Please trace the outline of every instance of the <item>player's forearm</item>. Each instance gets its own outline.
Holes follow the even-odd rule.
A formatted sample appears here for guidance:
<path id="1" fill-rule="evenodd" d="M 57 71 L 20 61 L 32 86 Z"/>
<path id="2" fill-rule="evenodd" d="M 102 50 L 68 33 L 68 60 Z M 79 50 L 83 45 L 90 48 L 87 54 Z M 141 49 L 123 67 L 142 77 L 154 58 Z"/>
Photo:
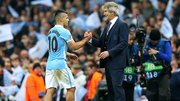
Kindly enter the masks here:
<path id="1" fill-rule="evenodd" d="M 79 49 L 85 45 L 88 41 L 87 37 L 86 39 L 85 37 L 84 39 L 78 42 L 76 42 L 73 48 L 75 50 Z"/>
<path id="2" fill-rule="evenodd" d="M 68 52 L 67 51 L 66 56 L 70 56 L 72 54 Z"/>

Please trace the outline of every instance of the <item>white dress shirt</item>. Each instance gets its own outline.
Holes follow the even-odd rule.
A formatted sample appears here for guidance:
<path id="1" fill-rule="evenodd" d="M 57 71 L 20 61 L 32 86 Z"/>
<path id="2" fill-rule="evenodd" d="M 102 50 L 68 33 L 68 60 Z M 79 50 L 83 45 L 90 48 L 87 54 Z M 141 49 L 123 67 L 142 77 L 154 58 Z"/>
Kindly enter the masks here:
<path id="1" fill-rule="evenodd" d="M 117 16 L 110 21 L 111 23 L 111 24 L 108 30 L 107 35 L 108 35 L 109 30 L 110 30 L 117 20 L 119 18 Z M 89 43 L 92 43 L 92 37 L 89 41 Z"/>
<path id="2" fill-rule="evenodd" d="M 117 21 L 118 17 L 113 18 L 110 22 L 111 22 L 111 24 L 108 30 L 107 34 L 107 36 L 109 32 L 112 27 L 115 23 Z"/>

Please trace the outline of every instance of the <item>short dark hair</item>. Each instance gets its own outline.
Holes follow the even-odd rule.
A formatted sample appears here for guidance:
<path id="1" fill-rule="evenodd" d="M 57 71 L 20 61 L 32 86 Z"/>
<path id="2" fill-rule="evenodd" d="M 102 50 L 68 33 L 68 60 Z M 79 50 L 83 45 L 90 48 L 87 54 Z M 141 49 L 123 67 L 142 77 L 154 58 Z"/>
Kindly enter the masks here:
<path id="1" fill-rule="evenodd" d="M 40 63 L 35 63 L 33 66 L 33 70 L 38 67 L 41 67 Z"/>
<path id="2" fill-rule="evenodd" d="M 67 15 L 67 11 L 61 9 L 56 11 L 55 11 L 54 16 L 55 18 L 58 14 L 62 13 L 66 13 Z"/>
<path id="3" fill-rule="evenodd" d="M 152 29 L 149 37 L 151 40 L 156 41 L 160 40 L 161 36 L 160 31 L 157 29 Z"/>
<path id="4" fill-rule="evenodd" d="M 157 0 L 160 2 L 165 3 L 163 4 L 167 5 L 169 0 Z"/>
<path id="5" fill-rule="evenodd" d="M 60 10 L 55 11 L 54 16 L 54 21 L 56 24 L 57 18 L 60 14 L 64 13 L 68 14 L 68 12 L 64 10 L 60 9 Z"/>

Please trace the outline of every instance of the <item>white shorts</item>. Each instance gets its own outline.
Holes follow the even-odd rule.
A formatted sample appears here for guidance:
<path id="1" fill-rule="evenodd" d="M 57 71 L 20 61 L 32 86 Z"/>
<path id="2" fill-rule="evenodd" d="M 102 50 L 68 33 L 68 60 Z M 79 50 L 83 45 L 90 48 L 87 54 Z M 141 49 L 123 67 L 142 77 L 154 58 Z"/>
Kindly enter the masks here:
<path id="1" fill-rule="evenodd" d="M 53 70 L 46 70 L 45 81 L 46 85 L 46 89 L 50 88 L 52 87 L 57 89 L 58 86 L 60 86 L 60 88 L 64 88 L 66 89 L 70 88 L 75 87 L 74 82 L 74 78 L 69 68 L 65 69 Z"/>

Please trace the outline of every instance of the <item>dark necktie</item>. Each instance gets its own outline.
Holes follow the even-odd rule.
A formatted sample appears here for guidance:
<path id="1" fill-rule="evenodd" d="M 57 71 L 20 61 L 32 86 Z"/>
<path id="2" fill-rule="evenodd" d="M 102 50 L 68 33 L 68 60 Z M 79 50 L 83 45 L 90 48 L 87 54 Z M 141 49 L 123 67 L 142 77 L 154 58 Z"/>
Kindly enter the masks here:
<path id="1" fill-rule="evenodd" d="M 110 21 L 105 28 L 104 31 L 105 36 L 104 34 L 105 38 L 105 42 L 104 40 L 105 43 L 105 46 L 106 46 L 107 46 L 108 38 L 108 33 L 111 23 Z M 106 47 L 104 48 L 106 49 L 108 47 Z"/>
<path id="2" fill-rule="evenodd" d="M 108 33 L 111 23 L 110 21 L 105 28 L 104 30 L 105 38 L 106 42 L 108 38 Z"/>
<path id="3" fill-rule="evenodd" d="M 111 22 L 109 22 L 106 27 L 105 26 L 104 32 L 106 35 L 107 37 L 109 29 L 111 24 Z"/>

